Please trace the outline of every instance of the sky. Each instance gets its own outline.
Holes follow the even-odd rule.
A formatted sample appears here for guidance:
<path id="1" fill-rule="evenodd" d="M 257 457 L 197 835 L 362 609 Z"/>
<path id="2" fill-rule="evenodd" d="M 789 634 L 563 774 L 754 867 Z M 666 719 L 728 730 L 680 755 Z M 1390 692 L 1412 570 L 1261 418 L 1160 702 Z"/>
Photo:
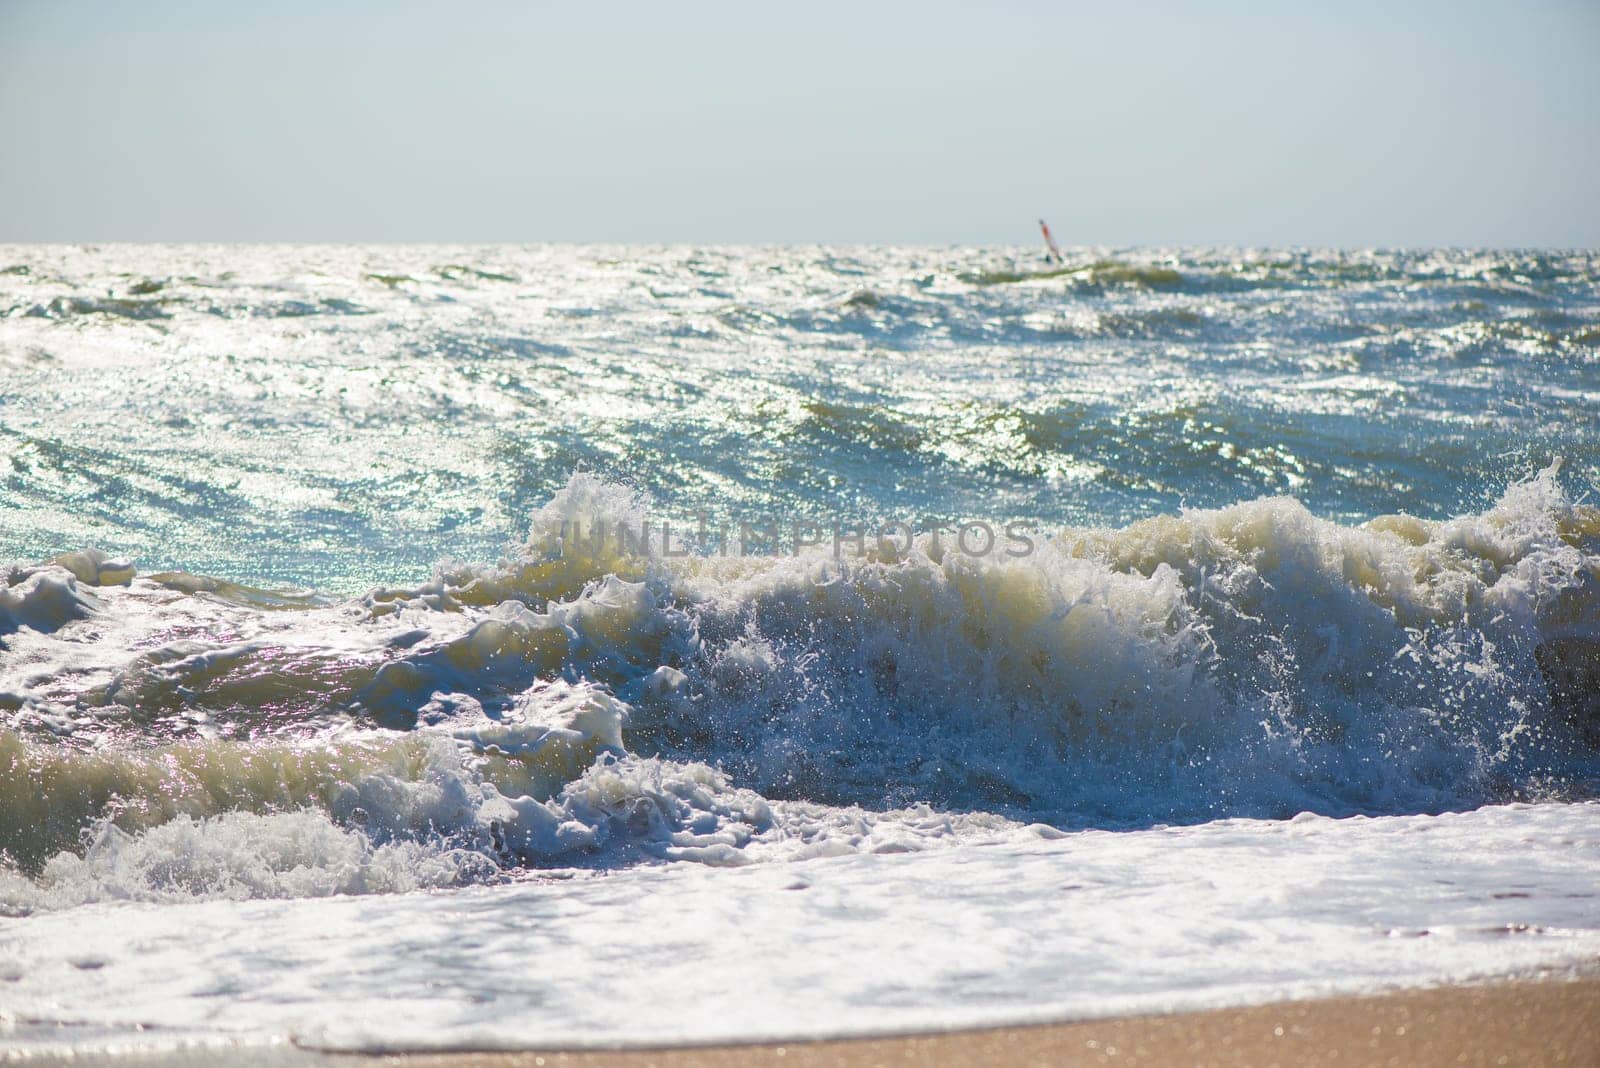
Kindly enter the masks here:
<path id="1" fill-rule="evenodd" d="M 0 0 L 0 242 L 231 241 L 1025 244 L 1043 215 L 1064 245 L 1600 246 L 1600 1 L 1535 0 L 1525 3 L 938 3 L 436 3 Z"/>

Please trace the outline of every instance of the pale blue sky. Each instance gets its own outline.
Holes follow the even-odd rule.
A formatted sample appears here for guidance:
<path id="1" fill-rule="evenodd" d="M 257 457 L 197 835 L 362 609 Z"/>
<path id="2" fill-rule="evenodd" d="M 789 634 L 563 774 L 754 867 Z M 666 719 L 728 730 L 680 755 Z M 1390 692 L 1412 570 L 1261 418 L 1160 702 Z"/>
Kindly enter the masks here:
<path id="1" fill-rule="evenodd" d="M 222 240 L 1028 243 L 1042 214 L 1064 243 L 1284 245 L 1600 245 L 1600 4 L 1587 0 L 1510 3 L 1122 3 L 464 4 L 0 0 L 0 241 Z"/>

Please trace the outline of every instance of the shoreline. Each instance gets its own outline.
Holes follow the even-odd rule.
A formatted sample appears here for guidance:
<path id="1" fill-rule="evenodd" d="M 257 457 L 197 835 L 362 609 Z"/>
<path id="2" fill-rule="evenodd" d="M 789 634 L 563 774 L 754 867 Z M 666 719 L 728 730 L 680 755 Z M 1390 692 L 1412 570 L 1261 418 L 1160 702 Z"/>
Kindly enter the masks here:
<path id="1" fill-rule="evenodd" d="M 288 1046 L 209 1046 L 180 1049 L 28 1054 L 0 1049 L 0 1062 L 35 1066 L 100 1065 L 130 1068 L 146 1065 L 345 1066 L 349 1068 L 664 1068 L 735 1068 L 752 1065 L 864 1068 L 879 1065 L 1062 1065 L 1269 1064 L 1328 1065 L 1403 1064 L 1421 1067 L 1466 1064 L 1579 1065 L 1600 1063 L 1600 973 L 1511 979 L 1198 1011 L 897 1036 L 702 1046 L 576 1050 L 530 1048 L 524 1051 L 381 1054 L 323 1052 Z"/>

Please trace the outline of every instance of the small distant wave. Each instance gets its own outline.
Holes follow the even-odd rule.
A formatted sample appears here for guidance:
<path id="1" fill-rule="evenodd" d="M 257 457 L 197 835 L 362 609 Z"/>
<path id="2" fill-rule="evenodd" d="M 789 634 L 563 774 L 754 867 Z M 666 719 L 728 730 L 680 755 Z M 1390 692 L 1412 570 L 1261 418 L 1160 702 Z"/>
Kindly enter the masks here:
<path id="1" fill-rule="evenodd" d="M 1063 267 L 1035 271 L 1017 270 L 994 270 L 974 272 L 961 276 L 973 285 L 988 286 L 1066 279 L 1083 286 L 1096 287 L 1128 285 L 1154 289 L 1176 288 L 1184 284 L 1184 275 L 1175 269 L 1161 266 L 1137 265 L 1116 261 L 1104 260 L 1081 266 Z"/>
<path id="2" fill-rule="evenodd" d="M 409 285 L 443 282 L 478 281 L 514 283 L 520 281 L 516 275 L 463 264 L 445 264 L 432 267 L 431 278 L 425 275 L 420 278 L 409 274 L 399 273 L 367 272 L 363 276 L 366 280 L 378 283 L 388 288 L 393 289 Z"/>
<path id="3" fill-rule="evenodd" d="M 23 314 L 33 317 L 51 319 L 65 319 L 77 316 L 104 315 L 142 321 L 173 318 L 167 307 L 168 301 L 161 299 L 57 297 L 44 303 L 31 306 Z"/>

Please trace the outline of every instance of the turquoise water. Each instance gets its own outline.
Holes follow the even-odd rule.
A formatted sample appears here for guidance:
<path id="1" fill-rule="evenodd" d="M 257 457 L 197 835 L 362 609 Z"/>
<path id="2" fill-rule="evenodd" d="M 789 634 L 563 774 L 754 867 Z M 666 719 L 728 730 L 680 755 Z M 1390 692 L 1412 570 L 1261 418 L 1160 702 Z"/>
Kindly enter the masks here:
<path id="1" fill-rule="evenodd" d="M 0 592 L 0 709 L 14 759 L 76 799 L 13 820 L 9 853 L 37 864 L 115 808 L 124 827 L 315 802 L 344 827 L 375 808 L 346 796 L 373 775 L 452 782 L 441 798 L 495 793 L 497 803 L 393 802 L 382 840 L 443 826 L 488 858 L 542 864 L 611 842 L 585 796 L 606 760 L 623 759 L 624 794 L 657 789 L 640 759 L 770 800 L 880 809 L 920 804 L 1077 827 L 1248 816 L 1438 811 L 1495 801 L 1586 796 L 1593 790 L 1600 627 L 1600 512 L 1586 502 L 1600 468 L 1600 263 L 1591 253 L 1080 251 L 1062 268 L 1008 250 L 277 247 L 16 248 L 1 254 L 0 553 L 17 560 Z M 766 826 L 747 803 L 700 800 L 712 825 Z M 177 791 L 159 771 L 171 759 L 193 770 Z M 570 843 L 551 827 L 590 827 Z"/>
<path id="2" fill-rule="evenodd" d="M 1061 269 L 1007 249 L 352 248 L 223 247 L 0 248 L 0 562 L 0 694 L 0 1054 L 212 1043 L 377 1051 L 787 1038 L 1201 1007 L 1585 966 L 1600 943 L 1593 874 L 1600 857 L 1600 257 L 1590 253 L 1075 250 Z"/>
<path id="3" fill-rule="evenodd" d="M 420 580 L 440 558 L 491 559 L 527 533 L 530 515 L 578 470 L 646 491 L 663 517 L 728 522 L 1022 521 L 1032 529 L 1123 524 L 1158 514 L 1291 494 L 1320 516 L 1347 524 L 1398 511 L 1430 519 L 1481 510 L 1556 456 L 1579 494 L 1600 468 L 1600 260 L 1592 253 L 1079 250 L 1063 272 L 1010 249 L 413 248 L 383 247 L 7 247 L 0 258 L 0 558 L 38 559 L 93 544 L 151 567 L 356 594 L 371 584 Z"/>

